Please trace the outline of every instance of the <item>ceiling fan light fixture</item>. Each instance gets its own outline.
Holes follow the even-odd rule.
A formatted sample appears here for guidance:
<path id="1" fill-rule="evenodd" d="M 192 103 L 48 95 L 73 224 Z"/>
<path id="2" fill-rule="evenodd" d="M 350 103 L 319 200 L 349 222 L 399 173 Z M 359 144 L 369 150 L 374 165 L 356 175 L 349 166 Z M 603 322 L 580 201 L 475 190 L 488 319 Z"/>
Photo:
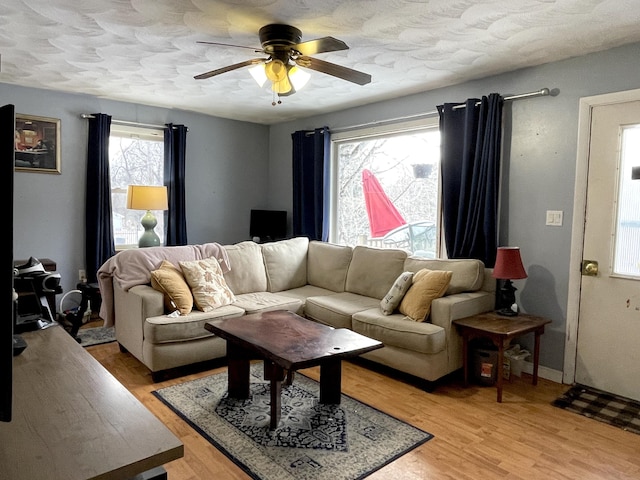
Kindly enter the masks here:
<path id="1" fill-rule="evenodd" d="M 266 74 L 265 70 L 265 66 L 262 62 L 248 69 L 249 72 L 260 87 L 263 87 L 267 80 L 268 80 Z"/>
<path id="2" fill-rule="evenodd" d="M 287 68 L 283 61 L 278 59 L 275 59 L 265 64 L 264 69 L 267 78 L 274 83 L 282 81 L 287 78 Z"/>
<path id="3" fill-rule="evenodd" d="M 296 91 L 300 91 L 308 82 L 311 76 L 309 73 L 301 69 L 296 66 L 292 66 L 289 70 L 288 74 L 290 82 L 292 83 L 293 87 Z"/>
<path id="4" fill-rule="evenodd" d="M 309 73 L 291 64 L 285 64 L 282 60 L 274 59 L 264 64 L 260 64 L 250 68 L 249 71 L 260 87 L 263 87 L 268 79 L 271 83 L 271 90 L 278 95 L 284 95 L 293 93 L 304 87 L 311 77 Z"/>
<path id="5" fill-rule="evenodd" d="M 288 93 L 292 91 L 293 86 L 286 75 L 281 81 L 273 82 L 272 85 L 272 91 L 280 95 Z"/>

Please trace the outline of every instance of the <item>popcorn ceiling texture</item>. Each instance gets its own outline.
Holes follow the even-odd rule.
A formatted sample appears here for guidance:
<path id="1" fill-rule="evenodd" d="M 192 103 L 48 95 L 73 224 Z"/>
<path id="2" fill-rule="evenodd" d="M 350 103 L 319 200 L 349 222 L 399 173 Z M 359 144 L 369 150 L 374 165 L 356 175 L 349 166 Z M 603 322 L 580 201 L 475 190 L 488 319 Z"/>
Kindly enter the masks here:
<path id="1" fill-rule="evenodd" d="M 0 82 L 91 95 L 117 100 L 180 109 L 258 123 L 275 123 L 415 93 L 640 41 L 640 0 L 359 0 L 235 0 L 0 0 Z M 259 88 L 245 68 L 204 80 L 194 80 L 194 75 L 261 56 L 247 49 L 197 44 L 199 40 L 260 48 L 258 29 L 267 23 L 287 23 L 303 30 L 302 42 L 330 35 L 346 42 L 350 50 L 318 54 L 318 58 L 372 74 L 373 82 L 362 87 L 315 71 L 306 89 L 282 100 L 284 104 L 273 108 L 271 92 Z"/>

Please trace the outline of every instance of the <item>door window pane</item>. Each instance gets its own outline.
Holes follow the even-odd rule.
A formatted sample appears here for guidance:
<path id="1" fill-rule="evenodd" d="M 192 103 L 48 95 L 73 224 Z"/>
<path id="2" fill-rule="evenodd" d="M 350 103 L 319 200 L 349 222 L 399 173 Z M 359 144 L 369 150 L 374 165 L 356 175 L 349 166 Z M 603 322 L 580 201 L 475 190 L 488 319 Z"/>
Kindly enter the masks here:
<path id="1" fill-rule="evenodd" d="M 640 278 L 640 179 L 632 180 L 632 167 L 640 168 L 640 124 L 622 128 L 622 137 L 618 195 L 617 220 L 615 240 L 614 263 L 614 274 Z"/>

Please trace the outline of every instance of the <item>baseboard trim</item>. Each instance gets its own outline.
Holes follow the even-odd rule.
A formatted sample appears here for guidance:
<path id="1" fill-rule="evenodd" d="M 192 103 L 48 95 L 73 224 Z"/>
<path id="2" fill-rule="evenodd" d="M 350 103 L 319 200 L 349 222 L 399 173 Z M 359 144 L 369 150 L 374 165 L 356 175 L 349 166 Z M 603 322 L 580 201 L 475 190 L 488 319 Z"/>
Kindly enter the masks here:
<path id="1" fill-rule="evenodd" d="M 561 384 L 563 383 L 563 372 L 543 366 L 539 366 L 538 370 L 538 374 L 539 378 L 542 378 Z M 524 373 L 533 374 L 533 363 L 531 362 L 525 361 L 522 369 Z"/>

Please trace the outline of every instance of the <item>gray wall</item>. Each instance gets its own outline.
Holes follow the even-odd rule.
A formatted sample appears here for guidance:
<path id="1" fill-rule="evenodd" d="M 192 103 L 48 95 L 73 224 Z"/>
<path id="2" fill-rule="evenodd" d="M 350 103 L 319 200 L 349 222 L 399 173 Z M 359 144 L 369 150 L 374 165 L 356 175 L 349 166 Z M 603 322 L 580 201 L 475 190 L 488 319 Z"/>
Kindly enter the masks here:
<path id="1" fill-rule="evenodd" d="M 268 126 L 234 121 L 186 112 L 111 101 L 84 95 L 76 95 L 0 84 L 0 104 L 15 104 L 17 113 L 59 118 L 61 122 L 61 175 L 17 171 L 14 176 L 14 259 L 25 259 L 31 256 L 55 260 L 65 293 L 75 288 L 78 278 L 78 270 L 85 268 L 84 233 L 87 120 L 80 118 L 80 114 L 98 112 L 110 114 L 114 119 L 160 125 L 167 123 L 184 124 L 190 129 L 187 135 L 186 198 L 188 241 L 195 244 L 209 242 L 232 243 L 249 238 L 249 209 L 267 207 L 268 189 L 263 179 L 268 176 L 268 163 L 264 152 L 268 151 Z"/>
<path id="2" fill-rule="evenodd" d="M 557 96 L 526 99 L 505 103 L 504 153 L 500 232 L 500 245 L 519 246 L 528 275 L 527 279 L 514 281 L 520 305 L 524 311 L 553 319 L 541 342 L 541 365 L 561 371 L 563 367 L 568 288 L 577 139 L 579 98 L 587 96 L 640 88 L 640 43 L 629 46 L 479 80 L 367 106 L 272 126 L 270 133 L 270 200 L 274 206 L 283 207 L 289 205 L 292 194 L 290 164 L 292 131 L 327 125 L 335 129 L 364 123 L 433 111 L 439 103 L 461 101 L 495 92 L 506 95 L 536 91 L 544 87 L 560 91 Z M 545 226 L 546 210 L 562 210 L 564 214 L 563 225 L 559 227 Z M 532 351 L 532 339 L 524 338 L 522 343 Z"/>
<path id="3" fill-rule="evenodd" d="M 433 111 L 437 105 L 495 92 L 505 95 L 535 91 L 543 87 L 559 90 L 558 96 L 513 101 L 505 106 L 504 160 L 500 244 L 520 247 L 529 278 L 515 282 L 520 303 L 524 311 L 553 319 L 542 340 L 541 365 L 562 371 L 565 335 L 578 118 L 578 102 L 581 97 L 640 88 L 640 43 L 599 53 L 366 106 L 268 127 L 177 111 L 103 100 L 88 96 L 64 94 L 0 84 L 0 103 L 14 103 L 17 112 L 59 118 L 62 122 L 62 175 L 16 172 L 15 177 L 14 224 L 14 258 L 26 258 L 31 255 L 51 258 L 57 262 L 65 291 L 75 287 L 78 268 L 84 268 L 84 185 L 86 154 L 86 121 L 79 118 L 80 113 L 107 112 L 116 119 L 155 124 L 182 123 L 189 127 L 187 151 L 187 210 L 189 243 L 213 242 L 232 243 L 248 238 L 248 218 L 250 208 L 276 208 L 291 211 L 291 132 L 326 125 L 336 128 Z M 565 213 L 563 227 L 544 226 L 546 210 L 561 210 Z"/>

